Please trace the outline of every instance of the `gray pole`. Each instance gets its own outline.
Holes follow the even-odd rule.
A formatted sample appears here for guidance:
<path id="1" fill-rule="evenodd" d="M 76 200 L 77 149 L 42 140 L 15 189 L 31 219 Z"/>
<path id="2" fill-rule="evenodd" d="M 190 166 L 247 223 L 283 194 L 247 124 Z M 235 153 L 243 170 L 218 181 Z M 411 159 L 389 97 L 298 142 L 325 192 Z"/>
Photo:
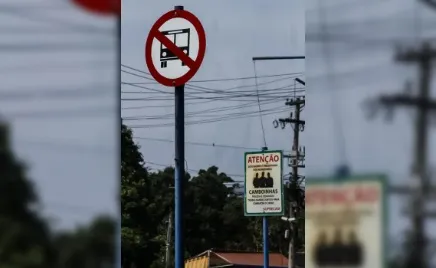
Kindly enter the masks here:
<path id="1" fill-rule="evenodd" d="M 425 259 L 426 259 L 426 255 L 427 243 L 425 235 L 425 231 L 423 190 L 427 181 L 427 151 L 428 129 L 428 110 L 426 106 L 418 108 L 418 116 L 416 121 L 415 152 L 415 161 L 413 169 L 413 173 L 417 175 L 420 182 L 419 185 L 419 189 L 415 194 L 413 199 L 414 207 L 413 223 L 415 234 L 415 242 L 411 249 L 413 254 L 415 257 L 413 262 L 416 267 L 422 268 L 427 267 Z M 430 47 L 425 43 L 422 53 L 423 55 L 420 60 L 420 70 L 421 74 L 419 96 L 426 101 L 429 97 L 431 62 Z"/>
<path id="2" fill-rule="evenodd" d="M 118 88 L 121 87 L 121 73 L 119 69 L 121 65 L 121 15 L 116 17 L 116 23 L 117 47 L 117 66 L 116 70 L 117 70 L 116 92 L 118 92 L 121 101 L 121 90 Z M 117 231 L 118 235 L 116 235 L 115 240 L 116 253 L 115 258 L 115 267 L 122 267 L 122 241 L 121 237 L 122 223 L 121 217 L 118 223 L 117 221 Z M 118 207 L 120 215 L 121 215 L 121 211 L 120 196 L 118 191 L 117 193 L 116 200 L 119 200 Z M 121 124 L 116 126 L 117 132 L 121 134 L 119 130 Z M 121 152 L 121 143 L 119 145 L 120 150 Z M 118 142 L 122 141 L 119 137 Z M 121 172 L 120 168 L 117 172 Z M 120 176 L 121 178 L 121 173 Z"/>
<path id="3" fill-rule="evenodd" d="M 292 161 L 292 173 L 294 182 L 298 182 L 298 176 L 299 158 L 300 160 L 299 153 L 299 143 L 300 121 L 300 117 L 301 107 L 302 101 L 298 97 L 293 104 L 293 102 L 289 103 L 295 105 L 295 116 L 294 131 L 293 144 L 293 148 L 291 153 L 295 153 L 295 160 Z M 291 238 L 290 240 L 292 244 L 292 250 L 290 253 L 292 264 L 289 268 L 295 268 L 296 250 L 296 236 L 297 234 L 295 224 L 294 222 L 291 222 L 291 235 L 290 233 Z M 290 217 L 295 217 L 298 215 L 293 215 L 293 209 L 297 207 L 293 199 L 290 208 L 291 212 Z"/>
<path id="4" fill-rule="evenodd" d="M 293 268 L 294 266 L 294 258 L 293 254 L 294 250 L 294 231 L 293 224 L 294 223 L 290 222 L 289 246 L 288 259 L 288 268 Z M 291 219 L 294 215 L 293 214 L 293 204 L 291 201 L 289 211 L 289 216 Z"/>
<path id="5" fill-rule="evenodd" d="M 305 59 L 305 56 L 264 56 L 262 57 L 253 57 L 252 60 L 255 61 L 273 60 L 292 60 L 301 59 Z"/>
<path id="6" fill-rule="evenodd" d="M 167 234 L 166 243 L 166 250 L 165 263 L 165 267 L 168 268 L 170 267 L 170 245 L 171 241 L 172 223 L 172 212 L 170 212 L 168 220 Z"/>
<path id="7" fill-rule="evenodd" d="M 430 185 L 428 185 L 427 166 L 428 119 L 428 114 L 430 110 L 434 110 L 436 107 L 435 101 L 430 99 L 431 62 L 436 56 L 436 50 L 433 50 L 427 42 L 420 50 L 410 50 L 399 53 L 397 57 L 398 61 L 418 63 L 420 68 L 420 86 L 418 96 L 410 96 L 403 94 L 397 94 L 389 96 L 382 96 L 378 99 L 380 104 L 389 108 L 398 105 L 413 107 L 417 109 L 417 116 L 415 130 L 414 164 L 413 165 L 412 174 L 416 176 L 415 181 L 418 184 L 418 188 L 412 188 L 412 202 L 411 206 L 412 214 L 412 224 L 413 232 L 412 245 L 408 246 L 408 250 L 405 263 L 406 267 L 410 267 L 423 268 L 427 267 L 426 255 L 427 251 L 427 241 L 425 231 L 425 223 L 426 211 L 424 211 L 425 203 L 424 199 L 431 189 Z"/>
<path id="8" fill-rule="evenodd" d="M 298 167 L 304 167 L 304 165 L 300 165 L 301 159 L 300 160 L 299 143 L 299 139 L 300 125 L 305 125 L 304 121 L 300 120 L 300 114 L 302 106 L 305 104 L 305 99 L 298 98 L 291 101 L 286 102 L 286 105 L 291 106 L 295 106 L 295 119 L 291 118 L 283 119 L 279 119 L 279 122 L 286 123 L 290 123 L 294 125 L 293 150 L 290 157 L 291 159 L 291 164 L 293 172 L 293 180 L 298 181 Z M 288 264 L 289 268 L 295 268 L 295 260 L 296 254 L 295 254 L 297 230 L 294 226 L 293 222 L 290 222 L 290 240 L 289 249 Z M 255 61 L 284 60 L 304 60 L 306 56 L 265 56 L 263 57 L 253 57 L 252 60 Z M 293 202 L 291 202 L 290 210 L 291 210 L 290 218 L 294 217 L 293 216 Z M 305 81 L 297 78 L 296 81 L 301 84 L 305 85 Z M 292 155 L 294 153 L 296 155 Z"/>
<path id="9" fill-rule="evenodd" d="M 184 103 L 184 89 L 185 85 L 175 86 L 175 158 L 175 211 L 175 268 L 184 268 L 184 226 L 184 200 L 185 156 L 185 144 Z M 175 6 L 174 10 L 183 10 L 183 6 Z"/>

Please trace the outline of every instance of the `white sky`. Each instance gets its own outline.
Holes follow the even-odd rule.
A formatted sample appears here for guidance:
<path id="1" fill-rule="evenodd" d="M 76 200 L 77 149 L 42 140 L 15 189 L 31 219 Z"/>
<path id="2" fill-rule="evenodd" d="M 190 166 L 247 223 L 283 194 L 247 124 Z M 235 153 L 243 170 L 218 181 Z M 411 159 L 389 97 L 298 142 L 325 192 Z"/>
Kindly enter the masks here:
<path id="1" fill-rule="evenodd" d="M 1 58 L 0 67 L 2 85 L 0 89 L 0 111 L 7 118 L 12 119 L 12 131 L 14 143 L 18 157 L 27 164 L 29 177 L 35 182 L 44 205 L 45 214 L 53 220 L 53 225 L 57 228 L 69 228 L 88 221 L 97 213 L 114 213 L 116 208 L 114 198 L 119 194 L 115 187 L 118 183 L 116 177 L 119 172 L 119 163 L 114 157 L 119 127 L 115 119 L 119 113 L 119 102 L 114 84 L 117 73 L 115 64 L 116 50 L 114 34 L 114 19 L 97 17 L 85 13 L 67 2 L 39 1 L 25 0 L 27 1 L 3 1 L 0 5 L 1 34 L 0 49 Z M 98 31 L 90 32 L 94 27 Z M 67 44 L 74 48 L 67 49 Z"/>
<path id="2" fill-rule="evenodd" d="M 389 125 L 380 117 L 372 121 L 367 121 L 361 103 L 369 97 L 401 90 L 407 77 L 415 81 L 416 69 L 393 63 L 393 46 L 384 40 L 413 38 L 434 35 L 434 14 L 411 0 L 389 1 L 376 0 L 360 1 L 277 1 L 273 3 L 262 1 L 156 1 L 152 4 L 146 1 L 131 0 L 123 2 L 122 25 L 122 64 L 145 71 L 144 44 L 148 31 L 156 19 L 175 5 L 182 5 L 200 18 L 206 30 L 207 38 L 207 53 L 202 66 L 194 80 L 253 76 L 252 56 L 307 55 L 307 65 L 300 61 L 260 62 L 256 64 L 257 75 L 264 75 L 305 71 L 308 88 L 306 108 L 302 114 L 309 124 L 302 136 L 302 144 L 306 146 L 307 162 L 306 175 L 330 175 L 341 160 L 337 134 L 333 129 L 334 117 L 340 120 L 344 137 L 339 142 L 345 146 L 346 157 L 354 173 L 380 172 L 388 174 L 392 182 L 407 181 L 411 164 L 412 140 L 412 112 L 398 111 Z M 96 17 L 83 13 L 67 3 L 27 0 L 28 5 L 9 0 L 0 4 L 0 31 L 5 37 L 0 42 L 2 80 L 0 110 L 7 117 L 13 118 L 14 143 L 18 154 L 29 166 L 29 175 L 36 183 L 44 202 L 46 214 L 57 219 L 58 227 L 66 228 L 88 220 L 97 212 L 114 212 L 118 169 L 119 165 L 113 155 L 119 126 L 113 116 L 118 116 L 118 92 L 112 89 L 117 74 L 115 61 L 116 51 L 113 34 L 114 19 Z M 264 145 L 258 116 L 238 120 L 188 126 L 186 130 L 186 141 L 234 145 L 258 148 Z M 189 169 L 205 168 L 213 164 L 229 174 L 243 174 L 242 156 L 243 150 L 186 145 L 186 158 Z M 170 166 L 173 161 L 173 144 L 139 139 L 145 160 Z M 288 116 L 284 113 L 264 116 L 267 144 L 272 149 L 289 149 L 291 142 L 290 128 L 283 131 L 272 127 L 273 119 Z M 73 90 L 83 91 L 68 100 L 61 97 L 23 99 L 10 94 L 34 90 Z M 319 2 L 327 5 L 325 16 L 330 32 L 338 36 L 330 45 L 330 60 L 325 61 L 326 50 L 316 40 L 321 32 Z M 390 226 L 394 233 L 403 229 L 407 223 L 399 214 L 405 202 L 391 198 Z M 173 139 L 174 131 L 172 127 L 135 129 L 135 137 Z M 173 107 L 149 108 L 122 111 L 123 116 L 149 116 L 173 113 Z M 16 46 L 32 46 L 40 43 L 81 45 L 93 48 L 70 50 L 18 48 Z M 155 102 L 125 101 L 121 107 L 171 105 L 172 100 Z M 249 84 L 248 80 L 221 83 L 208 83 L 203 86 L 221 89 Z M 187 112 L 230 105 L 219 101 L 201 105 L 186 105 Z M 127 124 L 141 124 L 172 123 L 172 121 L 141 120 Z M 141 78 L 123 74 L 122 79 L 127 82 L 145 82 Z M 33 113 L 44 110 L 49 111 L 51 118 L 44 118 Z M 58 110 L 73 110 L 73 115 L 65 116 Z M 432 133 L 430 151 L 436 150 Z M 92 28 L 98 28 L 96 33 L 84 33 Z M 345 36 L 345 41 L 339 42 L 340 35 Z M 431 169 L 435 159 L 430 155 Z M 136 98 L 143 95 L 128 95 Z M 278 107 L 281 103 L 268 106 Z"/>

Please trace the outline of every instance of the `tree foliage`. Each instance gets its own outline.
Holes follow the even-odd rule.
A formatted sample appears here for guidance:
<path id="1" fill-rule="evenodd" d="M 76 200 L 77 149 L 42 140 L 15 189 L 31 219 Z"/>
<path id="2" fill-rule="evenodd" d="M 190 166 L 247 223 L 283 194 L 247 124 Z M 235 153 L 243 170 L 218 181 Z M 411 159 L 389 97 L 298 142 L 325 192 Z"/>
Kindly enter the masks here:
<path id="1" fill-rule="evenodd" d="M 154 172 L 147 169 L 138 146 L 133 140 L 133 133 L 127 126 L 121 125 L 122 160 L 121 167 L 122 172 L 121 193 L 122 223 L 122 255 L 124 268 L 149 267 L 156 268 L 165 267 L 166 239 L 169 218 L 174 208 L 173 190 L 174 182 L 174 169 L 170 167 Z M 230 195 L 230 190 L 222 183 L 234 181 L 231 177 L 222 172 L 214 165 L 198 172 L 198 174 L 185 174 L 186 185 L 184 194 L 185 206 L 184 216 L 185 252 L 186 257 L 198 254 L 208 249 L 215 248 L 228 250 L 257 251 L 262 251 L 262 219 L 257 217 L 245 217 L 243 199 Z M 280 252 L 287 255 L 289 241 L 284 238 L 284 231 L 290 226 L 278 217 L 270 217 L 270 250 Z M 292 182 L 285 192 L 285 197 L 288 201 L 290 195 L 294 196 L 304 217 L 304 191 L 297 182 Z M 299 227 L 304 230 L 304 219 L 300 219 L 298 223 Z M 304 235 L 299 239 L 300 247 L 304 242 Z M 173 250 L 171 246 L 170 251 L 172 257 Z"/>
<path id="2" fill-rule="evenodd" d="M 54 262 L 53 250 L 51 246 L 49 230 L 45 220 L 39 216 L 35 209 L 38 202 L 37 195 L 32 184 L 27 180 L 24 165 L 16 159 L 11 150 L 9 139 L 8 127 L 4 124 L 0 124 L 0 263 L 2 267 L 47 267 L 46 264 L 52 265 Z"/>
<path id="3" fill-rule="evenodd" d="M 80 227 L 76 230 L 57 232 L 51 230 L 49 221 L 41 216 L 39 198 L 34 186 L 27 177 L 25 166 L 15 156 L 10 146 L 8 126 L 0 121 L 0 268 L 74 268 L 102 268 L 114 262 L 115 220 L 108 216 L 100 216 L 88 225 Z"/>

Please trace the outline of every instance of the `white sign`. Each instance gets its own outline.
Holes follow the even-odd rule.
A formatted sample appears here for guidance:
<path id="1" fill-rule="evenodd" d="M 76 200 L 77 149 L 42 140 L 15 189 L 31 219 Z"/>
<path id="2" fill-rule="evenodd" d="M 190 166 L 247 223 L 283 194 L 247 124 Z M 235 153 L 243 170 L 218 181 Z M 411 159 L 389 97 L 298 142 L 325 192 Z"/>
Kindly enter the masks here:
<path id="1" fill-rule="evenodd" d="M 199 36 L 195 27 L 191 22 L 183 18 L 172 18 L 164 23 L 159 29 L 159 31 L 181 50 L 192 59 L 196 59 L 199 51 Z M 151 54 L 153 65 L 156 66 L 156 70 L 164 77 L 170 79 L 176 79 L 186 74 L 191 68 L 181 61 L 177 55 L 176 55 L 158 40 L 155 37 L 152 44 Z"/>
<path id="2" fill-rule="evenodd" d="M 305 263 L 305 268 L 333 268 L 348 267 L 371 268 L 385 268 L 385 223 L 384 216 L 385 210 L 384 179 L 380 176 L 360 176 L 342 180 L 323 179 L 317 180 L 308 178 L 306 182 L 305 211 L 305 242 L 306 246 Z"/>
<path id="3" fill-rule="evenodd" d="M 245 194 L 244 196 L 245 216 L 280 216 L 284 214 L 283 197 L 283 190 L 282 167 L 283 159 L 281 151 L 264 151 L 262 152 L 255 152 L 245 153 Z"/>

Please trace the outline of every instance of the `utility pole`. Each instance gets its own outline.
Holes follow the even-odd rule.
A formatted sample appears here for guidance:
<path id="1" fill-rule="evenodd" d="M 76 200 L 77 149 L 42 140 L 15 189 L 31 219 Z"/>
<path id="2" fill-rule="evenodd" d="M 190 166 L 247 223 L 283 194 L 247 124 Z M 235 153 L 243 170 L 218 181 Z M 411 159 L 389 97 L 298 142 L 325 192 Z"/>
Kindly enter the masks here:
<path id="1" fill-rule="evenodd" d="M 283 157 L 290 159 L 290 165 L 293 169 L 292 176 L 297 184 L 299 178 L 298 171 L 298 167 L 304 167 L 304 150 L 302 153 L 299 148 L 299 132 L 304 130 L 305 121 L 300 121 L 300 113 L 305 103 L 305 99 L 298 97 L 298 98 L 290 100 L 292 101 L 287 100 L 286 105 L 295 107 L 296 118 L 294 119 L 291 112 L 291 118 L 275 120 L 273 123 L 275 128 L 277 128 L 280 122 L 283 130 L 288 122 L 294 125 L 294 134 L 293 149 L 291 155 L 285 156 Z M 295 219 L 292 219 L 293 215 L 291 213 L 290 218 L 282 217 L 282 220 L 288 221 L 290 224 L 291 235 L 290 236 L 288 263 L 288 268 L 296 268 L 295 263 L 295 244 L 297 235 L 297 231 L 293 223 Z M 254 57 L 252 58 L 254 65 L 256 61 L 288 60 L 305 60 L 305 56 L 298 55 L 296 56 L 270 56 Z M 263 226 L 264 242 L 267 237 L 267 220 L 265 216 Z M 295 201 L 292 201 L 290 205 L 292 211 L 297 207 Z M 296 77 L 295 81 L 303 85 L 305 85 L 304 81 Z M 264 257 L 268 258 L 266 254 Z"/>
<path id="2" fill-rule="evenodd" d="M 405 94 L 383 95 L 378 98 L 377 104 L 387 108 L 391 111 L 395 106 L 412 107 L 417 109 L 417 114 L 415 130 L 414 163 L 412 167 L 412 176 L 416 187 L 412 187 L 411 192 L 412 197 L 411 208 L 413 233 L 412 237 L 412 245 L 407 248 L 408 252 L 405 263 L 405 267 L 424 268 L 429 267 L 426 261 L 427 245 L 425 230 L 425 219 L 432 214 L 425 211 L 425 198 L 427 198 L 431 187 L 428 176 L 427 163 L 428 123 L 429 111 L 436 111 L 436 100 L 430 100 L 430 86 L 432 65 L 432 61 L 436 56 L 436 50 L 432 48 L 429 43 L 424 43 L 421 48 L 414 50 L 401 51 L 397 56 L 396 60 L 407 63 L 419 63 L 420 79 L 419 91 L 417 96 L 413 96 Z"/>
<path id="3" fill-rule="evenodd" d="M 305 121 L 300 119 L 301 112 L 305 105 L 305 97 L 296 97 L 289 100 L 285 103 L 288 106 L 294 107 L 294 113 L 291 112 L 290 117 L 273 121 L 275 129 L 280 124 L 283 130 L 289 122 L 293 127 L 293 142 L 291 154 L 283 157 L 289 158 L 289 165 L 292 169 L 291 177 L 292 179 L 292 183 L 298 184 L 302 176 L 299 175 L 298 168 L 305 168 L 305 148 L 300 147 L 299 142 L 299 135 L 301 131 L 304 131 Z M 295 259 L 296 261 L 296 243 L 298 232 L 295 223 L 295 219 L 299 214 L 297 201 L 294 196 L 291 195 L 290 209 L 289 218 L 281 218 L 290 223 L 289 249 L 288 266 L 290 268 L 295 268 L 296 266 Z M 306 82 L 299 80 L 298 82 L 304 85 Z M 291 187 L 291 182 L 288 186 Z"/>
<path id="4" fill-rule="evenodd" d="M 166 268 L 170 268 L 171 267 L 170 262 L 170 248 L 171 242 L 172 224 L 172 210 L 169 215 L 168 222 L 167 230 L 166 245 L 165 265 Z"/>

